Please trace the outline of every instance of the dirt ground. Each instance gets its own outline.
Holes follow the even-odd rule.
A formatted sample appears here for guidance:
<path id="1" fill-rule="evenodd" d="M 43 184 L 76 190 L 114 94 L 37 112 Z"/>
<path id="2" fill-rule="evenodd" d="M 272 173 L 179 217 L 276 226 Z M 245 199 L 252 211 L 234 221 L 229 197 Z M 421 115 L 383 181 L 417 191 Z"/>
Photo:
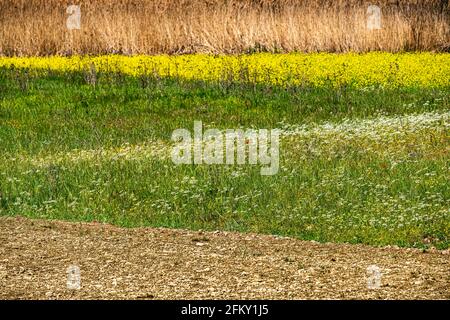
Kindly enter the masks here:
<path id="1" fill-rule="evenodd" d="M 448 251 L 408 249 L 392 247 L 376 248 L 364 245 L 326 244 L 264 235 L 221 232 L 197 232 L 156 228 L 125 229 L 99 223 L 75 223 L 0 217 L 0 299 L 207 299 L 450 299 L 450 256 Z M 77 290 L 67 288 L 67 268 L 71 265 L 80 266 L 81 288 Z M 381 287 L 377 289 L 367 289 L 367 268 L 372 265 L 379 266 L 381 273 Z"/>

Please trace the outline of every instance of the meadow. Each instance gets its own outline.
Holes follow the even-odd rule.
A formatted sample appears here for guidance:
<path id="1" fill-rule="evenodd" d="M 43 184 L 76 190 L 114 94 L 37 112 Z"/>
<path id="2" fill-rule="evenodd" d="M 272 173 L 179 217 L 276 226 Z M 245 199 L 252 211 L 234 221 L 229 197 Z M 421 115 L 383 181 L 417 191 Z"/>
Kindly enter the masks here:
<path id="1" fill-rule="evenodd" d="M 449 158 L 450 54 L 400 54 L 372 53 L 363 55 L 349 54 L 217 56 L 108 56 L 100 57 L 0 58 L 0 214 L 75 221 L 100 221 L 128 227 L 149 226 L 211 230 L 227 230 L 286 235 L 308 240 L 406 246 L 448 248 L 450 231 L 448 170 Z M 261 176 L 257 165 L 175 165 L 170 158 L 172 131 L 179 128 L 191 129 L 197 119 L 209 128 L 279 128 L 282 132 L 280 151 L 280 171 L 275 176 Z"/>

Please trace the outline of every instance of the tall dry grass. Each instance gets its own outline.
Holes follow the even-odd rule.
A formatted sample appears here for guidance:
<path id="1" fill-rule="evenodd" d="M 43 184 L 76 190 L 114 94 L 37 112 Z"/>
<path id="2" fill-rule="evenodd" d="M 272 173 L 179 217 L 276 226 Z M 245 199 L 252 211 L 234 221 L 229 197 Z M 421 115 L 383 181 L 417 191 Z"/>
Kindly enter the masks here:
<path id="1" fill-rule="evenodd" d="M 384 50 L 393 52 L 404 51 L 448 51 L 450 47 L 450 0 L 424 0 L 420 1 L 386 0 L 371 1 L 361 0 L 336 1 L 314 0 L 307 1 L 295 0 L 72 0 L 0 0 L 0 55 L 94 54 L 115 53 L 131 54 L 186 53 L 200 52 L 205 53 L 237 53 L 258 51 L 281 52 L 301 51 L 306 52 L 326 51 L 335 52 Z M 66 7 L 71 4 L 81 5 L 81 30 L 68 31 L 66 27 Z M 382 12 L 382 30 L 369 31 L 366 26 L 368 4 L 380 5 Z"/>

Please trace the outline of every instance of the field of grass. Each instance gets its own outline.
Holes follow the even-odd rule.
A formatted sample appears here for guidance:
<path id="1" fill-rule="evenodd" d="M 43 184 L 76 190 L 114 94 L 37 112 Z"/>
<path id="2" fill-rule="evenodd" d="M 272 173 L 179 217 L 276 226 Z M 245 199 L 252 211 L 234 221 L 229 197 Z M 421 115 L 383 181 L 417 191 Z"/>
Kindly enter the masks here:
<path id="1" fill-rule="evenodd" d="M 384 83 L 357 85 L 336 80 L 342 73 L 333 73 L 326 82 L 280 83 L 272 81 L 241 81 L 229 77 L 205 79 L 200 71 L 190 78 L 155 72 L 135 74 L 108 71 L 90 63 L 75 70 L 19 65 L 12 67 L 9 59 L 0 60 L 0 215 L 20 215 L 38 218 L 108 222 L 123 226 L 161 226 L 192 229 L 249 231 L 285 235 L 320 241 L 363 243 L 378 245 L 396 244 L 402 246 L 448 248 L 450 231 L 449 143 L 450 91 L 447 74 L 449 55 L 429 55 L 433 63 L 416 65 L 407 72 L 404 66 Z M 172 131 L 179 128 L 193 129 L 194 122 L 199 120 L 208 128 L 278 128 L 282 130 L 279 173 L 272 176 L 261 176 L 258 165 L 174 165 L 170 157 Z M 427 81 L 400 82 L 413 76 Z M 304 74 L 314 77 L 310 70 Z M 375 73 L 367 70 L 367 77 Z"/>

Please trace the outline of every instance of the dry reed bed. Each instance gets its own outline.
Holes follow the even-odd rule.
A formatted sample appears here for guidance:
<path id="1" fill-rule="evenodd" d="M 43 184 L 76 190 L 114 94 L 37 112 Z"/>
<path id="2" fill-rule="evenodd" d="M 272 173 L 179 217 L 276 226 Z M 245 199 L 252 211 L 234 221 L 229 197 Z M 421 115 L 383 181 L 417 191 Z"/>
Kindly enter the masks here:
<path id="1" fill-rule="evenodd" d="M 332 52 L 363 52 L 377 50 L 396 52 L 401 51 L 448 51 L 450 47 L 450 3 L 446 0 L 400 1 L 381 0 L 368 2 L 364 0 L 332 1 L 318 0 L 305 1 L 293 0 L 91 0 L 1 0 L 0 5 L 0 55 L 104 54 L 109 53 L 134 54 L 227 53 L 239 53 L 259 51 L 280 52 L 302 51 L 307 52 L 325 51 Z M 367 18 L 367 8 L 369 4 L 379 5 L 382 11 L 382 30 L 369 31 L 366 26 Z M 81 30 L 68 31 L 66 27 L 67 14 L 66 9 L 69 4 L 81 5 Z"/>

